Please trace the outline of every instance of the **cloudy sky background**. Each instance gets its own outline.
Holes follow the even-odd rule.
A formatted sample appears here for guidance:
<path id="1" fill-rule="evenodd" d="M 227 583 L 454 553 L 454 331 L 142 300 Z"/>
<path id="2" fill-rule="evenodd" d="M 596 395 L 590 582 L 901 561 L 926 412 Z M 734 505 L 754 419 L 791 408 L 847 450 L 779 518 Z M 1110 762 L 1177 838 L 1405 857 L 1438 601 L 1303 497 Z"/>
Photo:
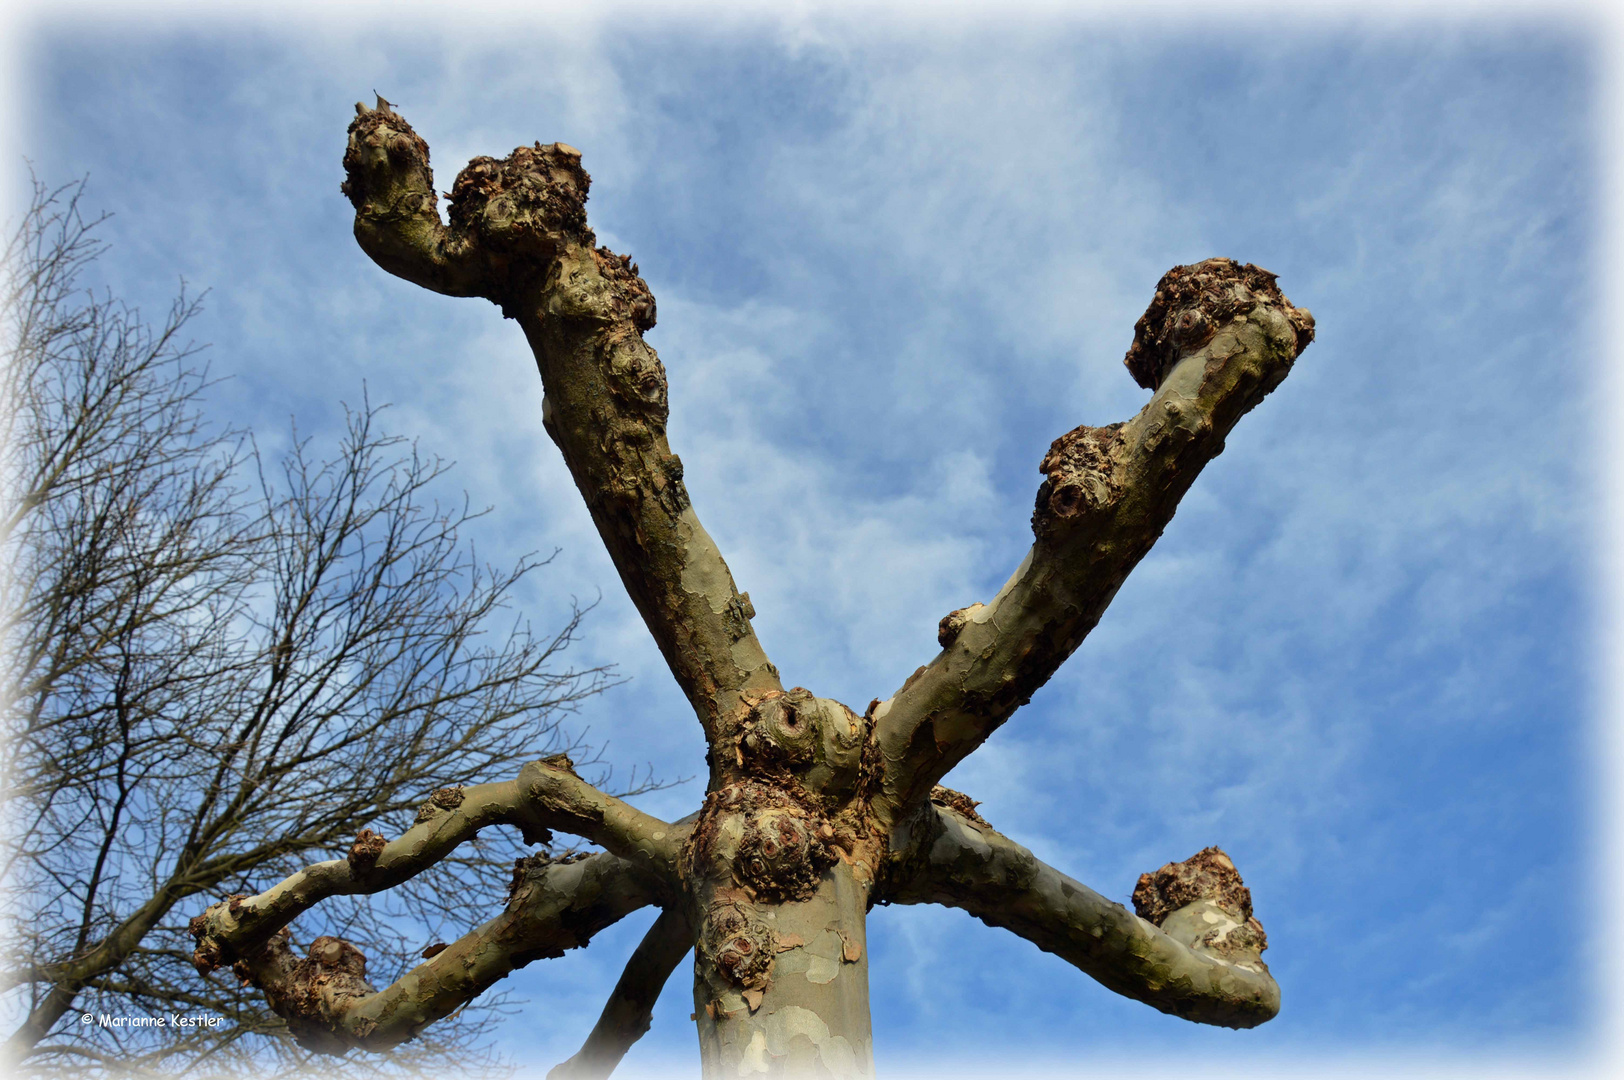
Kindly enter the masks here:
<path id="1" fill-rule="evenodd" d="M 1298 22 L 1232 11 L 1192 24 L 1033 14 L 1002 20 L 812 10 L 794 17 L 514 14 L 444 6 L 306 22 L 106 14 L 14 24 L 16 143 L 48 184 L 90 176 L 89 204 L 115 212 L 101 274 L 111 289 L 159 313 L 181 279 L 212 291 L 196 333 L 213 345 L 215 415 L 253 427 L 264 449 L 285 445 L 289 418 L 323 438 L 362 392 L 394 404 L 387 426 L 459 464 L 447 491 L 496 508 L 472 535 L 493 562 L 561 548 L 522 603 L 539 627 L 602 592 L 577 659 L 616 663 L 633 681 L 588 704 L 580 718 L 621 770 L 652 761 L 666 778 L 703 774 L 701 734 L 631 608 L 540 418 L 541 388 L 520 333 L 486 302 L 437 297 L 383 274 L 353 244 L 339 163 L 353 102 L 383 92 L 429 141 L 442 190 L 469 157 L 559 139 L 583 149 L 599 241 L 634 256 L 660 303 L 653 343 L 671 375 L 671 428 L 696 507 L 756 606 L 758 635 L 788 680 L 862 708 L 935 654 L 938 618 L 995 592 L 1025 552 L 1038 460 L 1061 432 L 1129 417 L 1147 398 L 1120 366 L 1135 320 L 1168 267 L 1222 254 L 1270 268 L 1319 333 L 1287 382 L 1239 426 L 1082 649 L 1025 709 L 950 777 L 999 829 L 1106 896 L 1125 902 L 1138 875 L 1215 842 L 1231 853 L 1253 892 L 1285 1003 L 1280 1018 L 1251 1033 L 1200 1028 L 1120 998 L 1027 943 L 946 908 L 878 908 L 870 924 L 876 1055 L 883 1072 L 1015 1061 L 1039 1068 L 1192 1053 L 1237 1070 L 1268 1061 L 1559 1059 L 1592 1045 L 1600 1003 L 1593 937 L 1601 456 L 1589 397 L 1604 385 L 1605 318 L 1597 318 L 1604 60 L 1590 22 L 1475 15 L 1420 24 Z M 508 981 L 527 1003 L 500 1034 L 505 1052 L 541 1072 L 577 1048 L 651 912 L 563 959 L 533 965 Z M 679 969 L 628 1069 L 698 1075 L 689 981 Z M 641 800 L 650 812 L 677 818 L 702 795 L 698 781 Z"/>

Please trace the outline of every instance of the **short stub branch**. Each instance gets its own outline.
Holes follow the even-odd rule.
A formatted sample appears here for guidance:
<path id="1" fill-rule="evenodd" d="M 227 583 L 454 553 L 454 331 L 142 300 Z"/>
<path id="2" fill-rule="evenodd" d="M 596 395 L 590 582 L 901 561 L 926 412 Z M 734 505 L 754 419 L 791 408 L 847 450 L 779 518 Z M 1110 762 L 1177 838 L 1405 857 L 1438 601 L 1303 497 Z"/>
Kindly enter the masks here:
<path id="1" fill-rule="evenodd" d="M 354 234 L 361 247 L 377 263 L 391 273 L 436 292 L 457 296 L 487 295 L 491 286 L 487 265 L 470 238 L 447 228 L 440 218 L 428 146 L 405 121 L 380 97 L 374 110 L 357 102 L 357 115 L 350 125 L 344 163 L 347 177 L 341 188 L 355 208 Z"/>

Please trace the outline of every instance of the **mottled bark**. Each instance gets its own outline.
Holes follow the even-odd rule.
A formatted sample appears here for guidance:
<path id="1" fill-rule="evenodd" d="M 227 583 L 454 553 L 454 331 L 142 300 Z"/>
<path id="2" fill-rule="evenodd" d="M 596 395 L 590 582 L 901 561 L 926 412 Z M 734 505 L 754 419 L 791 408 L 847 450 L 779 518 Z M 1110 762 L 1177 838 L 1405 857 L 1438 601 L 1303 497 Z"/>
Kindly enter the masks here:
<path id="1" fill-rule="evenodd" d="M 756 699 L 733 735 L 712 747 L 717 774 L 730 781 L 708 794 L 680 863 L 696 926 L 694 1000 L 706 1077 L 783 1076 L 871 1077 L 872 1039 L 867 994 L 866 910 L 884 851 L 884 836 L 876 830 L 867 806 L 873 778 L 867 721 L 838 703 L 798 688 Z"/>
<path id="2" fill-rule="evenodd" d="M 938 629 L 942 653 L 912 675 L 895 695 L 872 710 L 883 759 L 884 781 L 875 809 L 887 823 L 896 821 L 1041 687 L 1091 631 L 1127 575 L 1158 538 L 1204 464 L 1219 454 L 1233 425 L 1286 377 L 1298 353 L 1312 340 L 1312 317 L 1285 300 L 1268 272 L 1222 258 L 1169 271 L 1139 326 L 1127 362 L 1130 370 L 1155 396 L 1131 421 L 1099 428 L 1080 427 L 1056 440 L 1040 467 L 1046 478 L 1038 492 L 1032 523 L 1036 539 L 1025 559 L 992 600 L 949 614 Z"/>
<path id="3" fill-rule="evenodd" d="M 828 871 L 810 898 L 773 905 L 740 904 L 726 911 L 734 919 L 712 918 L 713 934 L 701 940 L 694 981 L 695 1018 L 698 1024 L 702 1062 L 706 1077 L 757 1076 L 859 1078 L 873 1076 L 873 1051 L 869 1004 L 866 929 L 867 888 L 849 866 L 841 864 Z M 758 977 L 738 978 L 737 950 L 745 940 L 767 956 Z"/>
<path id="4" fill-rule="evenodd" d="M 983 821 L 944 800 L 915 812 L 893 832 L 892 854 L 878 898 L 896 904 L 937 903 L 966 910 L 989 925 L 1005 928 L 1069 962 L 1113 991 L 1193 1022 L 1245 1029 L 1270 1020 L 1279 1010 L 1279 989 L 1259 956 L 1266 945 L 1261 927 L 1252 916 L 1250 897 L 1228 857 L 1210 848 L 1190 862 L 1228 872 L 1189 873 L 1177 888 L 1157 890 L 1154 879 L 1177 879 L 1186 864 L 1169 864 L 1155 875 L 1145 874 L 1135 897 L 1138 914 L 1107 899 L 1041 861 Z"/>
<path id="5" fill-rule="evenodd" d="M 351 126 L 345 190 L 356 210 L 355 234 L 363 249 L 384 269 L 437 292 L 488 297 L 521 325 L 536 357 L 545 392 L 543 423 L 557 443 L 623 581 L 709 737 L 739 708 L 740 693 L 782 689 L 750 625 L 753 609 L 690 505 L 679 460 L 666 442 L 667 386 L 663 365 L 642 335 L 655 324 L 655 301 L 630 259 L 597 246 L 583 209 L 590 180 L 575 149 L 561 144 L 518 148 L 506 159 L 478 158 L 460 173 L 451 193 L 449 226 L 440 223 L 427 146 L 405 121 L 381 102 L 378 110 L 363 109 Z"/>
<path id="6" fill-rule="evenodd" d="M 334 937 L 316 938 L 304 959 L 295 956 L 287 929 L 281 930 L 262 945 L 240 952 L 231 970 L 264 991 L 271 1006 L 286 1019 L 295 1038 L 308 1049 L 339 1055 L 351 1048 L 383 1050 L 411 1038 L 429 1024 L 452 1013 L 513 970 L 586 944 L 594 934 L 635 910 L 663 899 L 658 880 L 645 870 L 608 853 L 560 862 L 535 855 L 516 868 L 514 888 L 506 911 L 433 955 L 385 989 L 375 992 L 366 980 L 366 958 L 353 946 Z"/>
<path id="7" fill-rule="evenodd" d="M 632 957 L 588 1042 L 554 1077 L 604 1077 L 647 1026 L 658 991 L 692 943 L 695 1011 L 706 1078 L 872 1076 L 865 915 L 872 902 L 939 903 L 962 908 L 1054 952 L 1115 991 L 1197 1022 L 1248 1028 L 1275 1015 L 1279 993 L 1259 955 L 1266 944 L 1240 876 L 1216 848 L 1142 878 L 1133 914 L 1043 864 L 978 818 L 973 802 L 935 783 L 1009 717 L 1079 645 L 1238 419 L 1281 381 L 1312 336 L 1312 319 L 1283 298 L 1268 272 L 1219 259 L 1169 271 L 1137 328 L 1127 367 L 1155 396 L 1132 421 L 1062 435 L 1042 462 L 1031 552 L 997 596 L 941 619 L 941 654 L 864 715 L 799 687 L 785 691 L 749 625 L 754 612 L 694 513 L 666 438 L 666 374 L 642 334 L 654 325 L 654 300 L 630 259 L 596 246 L 583 209 L 589 180 L 573 147 L 523 146 L 505 159 L 476 158 L 455 181 L 448 225 L 439 219 L 427 145 L 384 103 L 353 121 L 345 160 L 359 243 L 384 269 L 441 293 L 489 297 L 523 328 L 544 382 L 543 425 L 560 448 L 622 579 L 703 725 L 712 769 L 703 805 L 693 817 L 668 826 L 593 792 L 567 771 L 531 765 L 516 783 L 477 789 L 479 805 L 392 843 L 364 836 L 348 864 L 322 864 L 259 897 L 213 907 L 200 921 L 200 960 L 237 960 L 316 1046 L 378 1046 L 408 1035 L 524 958 L 571 943 L 642 902 L 667 907 Z M 364 965 L 343 942 L 321 940 L 302 961 L 274 934 L 322 895 L 382 887 L 431 863 L 485 822 L 570 830 L 610 849 L 595 862 L 546 867 L 506 913 L 379 994 L 364 984 Z"/>
<path id="8" fill-rule="evenodd" d="M 252 954 L 303 912 L 330 896 L 374 893 L 390 888 L 430 867 L 486 827 L 503 824 L 519 827 L 528 843 L 546 842 L 553 828 L 586 837 L 636 865 L 674 894 L 674 861 L 684 831 L 645 814 L 614 797 L 603 794 L 575 775 L 567 758 L 559 757 L 527 765 L 515 781 L 438 790 L 419 808 L 417 824 L 393 842 L 364 829 L 345 860 L 331 860 L 309 866 L 255 897 L 236 897 L 214 905 L 191 921 L 191 931 L 198 944 L 194 959 L 200 970 L 210 970 Z"/>

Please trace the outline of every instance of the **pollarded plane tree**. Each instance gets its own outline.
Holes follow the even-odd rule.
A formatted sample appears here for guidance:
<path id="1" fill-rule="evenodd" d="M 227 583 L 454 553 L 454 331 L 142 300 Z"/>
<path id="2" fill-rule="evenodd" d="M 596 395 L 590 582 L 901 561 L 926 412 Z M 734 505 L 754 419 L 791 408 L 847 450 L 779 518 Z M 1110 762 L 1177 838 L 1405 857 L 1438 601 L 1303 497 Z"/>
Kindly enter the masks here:
<path id="1" fill-rule="evenodd" d="M 589 180 L 578 151 L 562 143 L 517 148 L 507 159 L 476 158 L 458 175 L 442 222 L 425 141 L 381 98 L 374 110 L 358 105 L 344 160 L 358 243 L 382 269 L 441 294 L 489 298 L 522 327 L 541 371 L 544 428 L 559 448 L 624 583 L 697 717 L 708 744 L 709 778 L 702 806 L 682 821 L 664 822 L 588 785 L 561 756 L 525 764 L 511 780 L 435 792 L 406 833 L 390 840 L 365 830 L 346 859 L 316 864 L 259 894 L 218 903 L 192 921 L 200 968 L 227 966 L 259 987 L 306 1045 L 334 1052 L 383 1049 L 410 1038 L 522 965 L 583 945 L 598 931 L 647 904 L 663 909 L 634 953 L 583 1048 L 552 1075 L 605 1077 L 646 1028 L 659 989 L 692 947 L 694 998 L 704 1075 L 872 1075 L 865 913 L 876 903 L 954 905 L 1062 957 L 1112 990 L 1191 1021 L 1241 1028 L 1264 1023 L 1278 1012 L 1279 990 L 1260 957 L 1266 941 L 1236 868 L 1217 847 L 1140 877 L 1131 912 L 1045 864 L 977 816 L 974 802 L 938 783 L 1032 696 L 1081 643 L 1237 420 L 1280 383 L 1314 334 L 1311 316 L 1285 299 L 1268 271 L 1220 258 L 1169 270 L 1136 328 L 1126 367 L 1154 396 L 1130 421 L 1064 433 L 1042 459 L 1030 550 L 996 596 L 941 619 L 938 652 L 893 694 L 862 711 L 784 682 L 752 630 L 753 608 L 693 509 L 666 437 L 667 379 L 644 335 L 655 323 L 655 301 L 631 259 L 596 245 L 584 208 Z M 605 849 L 585 857 L 521 859 L 504 909 L 454 943 L 426 948 L 424 962 L 381 991 L 365 981 L 365 958 L 346 941 L 321 936 L 297 957 L 289 924 L 327 896 L 383 891 L 434 864 L 484 828 L 500 824 L 537 843 L 564 831 Z"/>

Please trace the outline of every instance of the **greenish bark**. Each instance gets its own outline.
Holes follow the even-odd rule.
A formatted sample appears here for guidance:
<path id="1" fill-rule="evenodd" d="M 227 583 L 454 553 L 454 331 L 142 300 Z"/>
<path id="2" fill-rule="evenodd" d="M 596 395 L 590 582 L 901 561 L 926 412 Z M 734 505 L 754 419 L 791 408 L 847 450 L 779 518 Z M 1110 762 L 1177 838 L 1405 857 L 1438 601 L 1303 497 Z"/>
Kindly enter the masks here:
<path id="1" fill-rule="evenodd" d="M 520 323 L 532 348 L 545 387 L 544 426 L 557 443 L 623 582 L 710 737 L 739 709 L 740 693 L 782 689 L 749 623 L 753 611 L 690 505 L 679 461 L 666 442 L 667 386 L 664 367 L 642 334 L 655 323 L 655 302 L 630 259 L 597 246 L 583 210 L 590 181 L 574 148 L 559 144 L 518 148 L 505 160 L 477 158 L 459 175 L 451 193 L 450 226 L 440 223 L 427 144 L 383 102 L 376 111 L 358 107 L 346 154 L 346 192 L 356 209 L 355 236 L 365 251 L 387 271 L 440 293 L 489 298 Z"/>
<path id="2" fill-rule="evenodd" d="M 554 829 L 588 838 L 656 880 L 671 880 L 684 826 L 667 824 L 593 788 L 575 774 L 567 757 L 556 757 L 527 765 L 516 780 L 435 791 L 419 808 L 415 825 L 394 841 L 364 829 L 346 858 L 313 864 L 257 895 L 231 897 L 191 920 L 190 930 L 197 943 L 193 961 L 205 972 L 252 956 L 301 914 L 331 896 L 376 893 L 392 887 L 428 869 L 487 826 L 515 826 L 529 843 L 546 842 Z"/>
<path id="3" fill-rule="evenodd" d="M 1192 324 L 1183 333 L 1169 332 L 1152 367 L 1135 371 L 1156 393 L 1131 421 L 1100 428 L 1080 427 L 1056 440 L 1040 467 L 1045 476 L 1033 512 L 1034 546 L 995 597 L 944 617 L 939 637 L 943 650 L 873 712 L 884 763 L 883 789 L 875 808 L 886 821 L 895 821 L 1029 699 L 1091 632 L 1125 578 L 1158 538 L 1201 469 L 1218 454 L 1235 423 L 1285 379 L 1298 353 L 1312 338 L 1312 318 L 1283 298 L 1268 272 L 1219 258 L 1168 272 L 1148 315 Z M 1135 347 L 1158 334 L 1141 320 Z"/>
<path id="4" fill-rule="evenodd" d="M 553 861 L 537 855 L 518 868 L 506 911 L 439 951 L 382 991 L 375 991 L 366 980 L 366 957 L 353 946 L 334 937 L 319 937 L 310 944 L 307 957 L 296 957 L 286 928 L 257 949 L 245 950 L 233 965 L 233 973 L 263 989 L 272 1008 L 285 1018 L 301 1046 L 338 1055 L 351 1049 L 384 1050 L 412 1038 L 427 1025 L 456 1011 L 498 980 L 536 960 L 564 955 L 564 951 L 585 945 L 594 934 L 636 910 L 662 899 L 659 881 L 616 856 L 602 853 L 579 860 Z"/>
<path id="5" fill-rule="evenodd" d="M 1226 856 L 1216 853 L 1230 876 L 1198 880 L 1172 911 L 1150 912 L 1146 919 L 1050 867 L 979 819 L 935 803 L 897 829 L 881 898 L 896 904 L 936 903 L 963 909 L 989 925 L 1007 929 L 1080 969 L 1114 992 L 1193 1022 L 1246 1029 L 1271 1020 L 1279 1011 L 1279 989 L 1262 960 L 1263 932 L 1251 917 L 1250 897 Z M 1161 873 L 1177 872 L 1172 864 Z"/>

